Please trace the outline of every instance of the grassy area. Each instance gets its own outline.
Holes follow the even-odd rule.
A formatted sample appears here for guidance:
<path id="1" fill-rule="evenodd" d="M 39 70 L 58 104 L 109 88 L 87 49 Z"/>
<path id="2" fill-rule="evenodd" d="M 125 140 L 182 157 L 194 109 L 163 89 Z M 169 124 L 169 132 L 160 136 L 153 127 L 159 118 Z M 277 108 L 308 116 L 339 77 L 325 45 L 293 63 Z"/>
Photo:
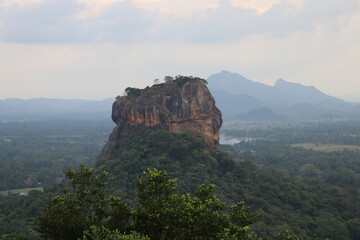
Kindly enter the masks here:
<path id="1" fill-rule="evenodd" d="M 15 189 L 3 191 L 0 191 L 0 196 L 7 196 L 9 192 L 10 192 L 14 194 L 24 195 L 28 195 L 29 192 L 34 190 L 36 191 L 40 191 L 42 192 L 44 190 L 43 187 L 38 187 L 34 188 L 30 188 L 16 189 Z"/>
<path id="2" fill-rule="evenodd" d="M 290 146 L 295 147 L 300 147 L 306 149 L 311 149 L 317 151 L 328 152 L 341 151 L 345 150 L 354 151 L 360 151 L 360 146 L 354 145 L 345 145 L 327 144 L 322 144 L 306 143 L 302 143 L 300 144 L 293 144 Z"/>

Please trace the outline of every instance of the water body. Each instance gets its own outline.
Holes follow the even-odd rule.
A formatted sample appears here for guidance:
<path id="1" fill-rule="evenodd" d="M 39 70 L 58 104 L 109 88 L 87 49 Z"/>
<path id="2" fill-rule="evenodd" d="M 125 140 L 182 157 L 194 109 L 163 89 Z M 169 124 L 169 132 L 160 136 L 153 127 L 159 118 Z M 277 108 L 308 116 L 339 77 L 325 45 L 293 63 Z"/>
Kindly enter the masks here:
<path id="1" fill-rule="evenodd" d="M 225 145 L 225 144 L 228 145 L 233 145 L 237 143 L 241 142 L 241 140 L 236 138 L 231 137 L 227 137 L 224 135 L 220 135 L 220 144 Z"/>
<path id="2" fill-rule="evenodd" d="M 225 145 L 232 145 L 242 142 L 250 142 L 254 140 L 253 138 L 236 138 L 223 135 L 220 135 L 220 144 Z"/>

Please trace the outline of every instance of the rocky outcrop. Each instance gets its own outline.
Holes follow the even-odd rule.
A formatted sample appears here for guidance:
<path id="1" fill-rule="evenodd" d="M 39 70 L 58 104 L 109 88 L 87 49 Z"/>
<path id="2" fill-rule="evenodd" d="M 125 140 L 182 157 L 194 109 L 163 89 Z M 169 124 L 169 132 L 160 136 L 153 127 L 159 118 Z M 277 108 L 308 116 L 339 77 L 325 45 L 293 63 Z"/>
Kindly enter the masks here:
<path id="1" fill-rule="evenodd" d="M 222 116 L 220 110 L 215 106 L 215 102 L 204 81 L 194 78 L 181 77 L 167 83 L 159 84 L 140 90 L 129 92 L 128 96 L 119 98 L 114 102 L 112 109 L 112 120 L 117 124 L 109 138 L 108 143 L 103 147 L 102 155 L 108 155 L 120 146 L 122 142 L 135 126 L 142 125 L 156 129 L 165 129 L 171 132 L 190 132 L 199 137 L 203 138 L 210 148 L 217 149 L 219 145 L 219 130 L 222 124 Z"/>

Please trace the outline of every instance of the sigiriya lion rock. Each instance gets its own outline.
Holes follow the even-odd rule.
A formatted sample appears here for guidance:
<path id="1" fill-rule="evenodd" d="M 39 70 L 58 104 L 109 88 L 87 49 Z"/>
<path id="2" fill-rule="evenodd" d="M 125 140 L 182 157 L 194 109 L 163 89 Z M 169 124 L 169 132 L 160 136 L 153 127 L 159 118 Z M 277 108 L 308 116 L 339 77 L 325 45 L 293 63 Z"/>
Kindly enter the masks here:
<path id="1" fill-rule="evenodd" d="M 200 78 L 190 77 L 178 76 L 174 79 L 168 80 L 166 83 L 156 84 L 151 87 L 146 87 L 145 89 L 127 88 L 125 91 L 128 95 L 117 98 L 112 107 L 112 119 L 117 125 L 111 134 L 107 143 L 103 149 L 101 155 L 110 155 L 120 147 L 123 141 L 129 134 L 134 127 L 141 125 L 154 129 L 165 129 L 171 132 L 191 132 L 196 136 L 202 138 L 210 148 L 215 149 L 219 148 L 219 131 L 222 124 L 222 115 L 219 109 L 215 105 L 215 101 L 213 97 L 206 86 L 206 81 Z"/>

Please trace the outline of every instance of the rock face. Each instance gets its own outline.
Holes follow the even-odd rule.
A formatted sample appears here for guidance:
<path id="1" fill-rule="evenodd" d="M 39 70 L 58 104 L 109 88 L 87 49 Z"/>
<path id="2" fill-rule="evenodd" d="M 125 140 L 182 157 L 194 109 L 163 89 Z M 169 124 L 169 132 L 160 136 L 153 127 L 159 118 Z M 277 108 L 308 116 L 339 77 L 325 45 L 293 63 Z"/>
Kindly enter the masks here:
<path id="1" fill-rule="evenodd" d="M 109 138 L 108 143 L 103 147 L 102 155 L 108 155 L 120 147 L 122 142 L 128 135 L 135 126 L 143 125 L 155 129 L 165 129 L 171 132 L 191 132 L 195 135 L 204 139 L 207 144 L 210 148 L 217 149 L 219 145 L 219 130 L 222 124 L 222 116 L 220 111 L 215 105 L 214 99 L 203 81 L 191 78 L 181 82 L 177 79 L 165 84 L 159 84 L 138 91 L 137 95 L 118 98 L 113 104 L 112 111 L 112 120 L 117 124 Z"/>

